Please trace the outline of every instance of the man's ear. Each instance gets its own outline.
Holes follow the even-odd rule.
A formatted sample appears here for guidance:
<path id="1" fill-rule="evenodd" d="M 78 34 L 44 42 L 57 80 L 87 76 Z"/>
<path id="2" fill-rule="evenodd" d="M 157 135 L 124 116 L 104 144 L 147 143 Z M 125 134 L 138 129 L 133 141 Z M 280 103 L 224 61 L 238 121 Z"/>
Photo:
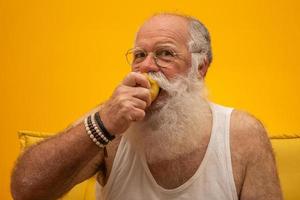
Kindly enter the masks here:
<path id="1" fill-rule="evenodd" d="M 201 77 L 201 78 L 205 78 L 207 71 L 209 66 L 207 58 L 204 58 L 203 62 L 202 64 L 198 66 L 198 72 Z"/>

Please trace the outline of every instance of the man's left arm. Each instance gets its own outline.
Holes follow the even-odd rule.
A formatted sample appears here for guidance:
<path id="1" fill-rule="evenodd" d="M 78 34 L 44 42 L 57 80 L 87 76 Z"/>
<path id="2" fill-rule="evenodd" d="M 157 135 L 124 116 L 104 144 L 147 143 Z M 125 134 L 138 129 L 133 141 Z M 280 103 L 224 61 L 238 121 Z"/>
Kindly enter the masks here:
<path id="1" fill-rule="evenodd" d="M 238 148 L 242 148 L 243 155 L 244 159 L 244 174 L 239 196 L 241 200 L 279 200 L 283 199 L 281 190 L 280 183 L 277 171 L 275 159 L 270 141 L 267 134 L 265 129 L 259 120 L 256 119 L 252 116 L 242 112 L 234 114 L 237 116 L 236 123 L 238 123 L 237 128 L 237 134 L 240 135 Z"/>

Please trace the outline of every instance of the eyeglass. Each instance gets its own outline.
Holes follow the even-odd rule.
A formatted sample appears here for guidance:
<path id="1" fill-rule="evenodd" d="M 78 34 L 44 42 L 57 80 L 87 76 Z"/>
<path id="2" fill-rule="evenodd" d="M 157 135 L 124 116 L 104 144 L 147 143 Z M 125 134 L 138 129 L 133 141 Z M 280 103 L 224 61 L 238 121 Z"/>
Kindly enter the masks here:
<path id="1" fill-rule="evenodd" d="M 181 53 L 177 53 L 173 50 L 169 48 L 163 47 L 164 48 L 159 48 L 155 50 L 152 52 L 148 52 L 140 48 L 134 48 L 127 51 L 126 56 L 126 57 L 128 64 L 132 66 L 140 63 L 144 61 L 149 54 L 152 53 L 156 65 L 160 67 L 165 68 L 167 67 L 175 61 Z"/>

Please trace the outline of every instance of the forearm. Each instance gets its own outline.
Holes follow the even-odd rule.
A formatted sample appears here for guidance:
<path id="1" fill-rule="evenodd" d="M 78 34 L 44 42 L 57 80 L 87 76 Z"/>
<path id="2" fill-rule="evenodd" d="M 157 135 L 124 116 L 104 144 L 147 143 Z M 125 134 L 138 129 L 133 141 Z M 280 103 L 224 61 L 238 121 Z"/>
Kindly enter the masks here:
<path id="1" fill-rule="evenodd" d="M 32 200 L 37 199 L 56 199 L 59 197 L 79 182 L 91 176 L 97 172 L 100 165 L 104 163 L 103 149 L 100 151 L 97 145 L 102 146 L 93 142 L 89 137 L 86 132 L 84 124 L 75 122 L 75 126 L 67 129 L 64 133 L 39 144 L 26 151 L 20 158 L 16 166 L 12 176 L 12 192 L 15 199 L 28 199 Z M 112 96 L 105 104 L 95 109 L 100 112 L 103 123 L 109 133 L 119 135 L 126 131 L 133 121 L 142 120 L 145 116 L 145 109 L 151 103 L 150 90 L 150 83 L 144 75 L 132 71 L 124 80 L 121 85 L 117 87 Z"/>
<path id="2" fill-rule="evenodd" d="M 93 175 L 97 170 L 97 166 L 101 164 L 103 157 L 103 152 L 90 139 L 87 135 L 83 123 L 81 123 L 71 128 L 65 132 L 48 140 L 28 149 L 19 159 L 14 170 L 12 177 L 12 192 L 15 199 L 55 199 L 62 195 L 79 182 Z"/>

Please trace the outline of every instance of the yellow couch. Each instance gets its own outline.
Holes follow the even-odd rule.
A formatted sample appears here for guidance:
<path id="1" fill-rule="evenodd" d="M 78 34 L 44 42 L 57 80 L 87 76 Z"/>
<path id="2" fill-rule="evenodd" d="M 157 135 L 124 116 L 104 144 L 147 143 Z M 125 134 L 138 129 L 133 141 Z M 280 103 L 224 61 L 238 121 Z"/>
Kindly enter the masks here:
<path id="1" fill-rule="evenodd" d="M 278 169 L 282 187 L 284 194 L 286 200 L 300 200 L 300 192 L 299 188 L 300 182 L 300 135 L 286 134 L 286 135 L 273 136 L 271 139 L 272 145 L 275 153 Z M 95 200 L 95 178 L 92 178 L 77 185 L 62 198 L 64 200 Z M 47 133 L 27 131 L 21 131 L 18 133 L 21 146 L 21 152 L 27 147 L 35 143 L 53 135 L 54 134 Z"/>

